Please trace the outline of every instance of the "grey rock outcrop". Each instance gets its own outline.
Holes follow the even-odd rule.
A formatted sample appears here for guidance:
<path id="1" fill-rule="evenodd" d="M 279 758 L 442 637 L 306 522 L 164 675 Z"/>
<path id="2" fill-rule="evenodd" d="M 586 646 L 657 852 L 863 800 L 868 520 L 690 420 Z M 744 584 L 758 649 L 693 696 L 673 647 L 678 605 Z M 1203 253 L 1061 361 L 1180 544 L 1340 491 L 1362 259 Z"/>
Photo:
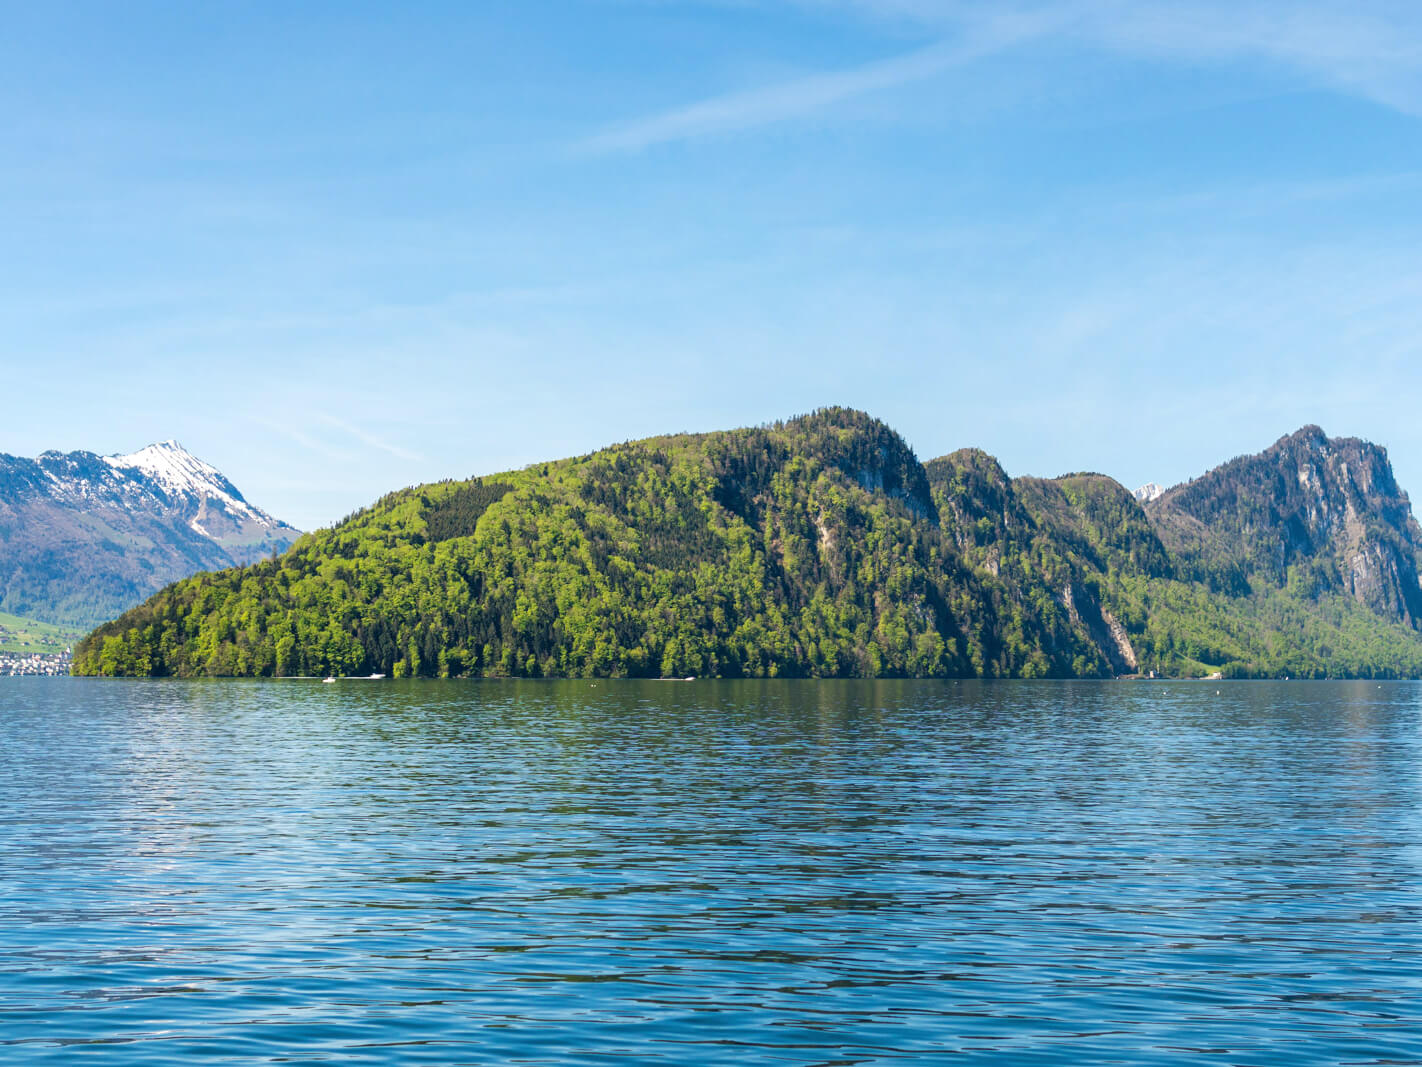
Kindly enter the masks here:
<path id="1" fill-rule="evenodd" d="M 1318 427 L 1310 426 L 1281 439 L 1259 455 L 1237 458 L 1184 485 L 1173 487 L 1145 507 L 1162 540 L 1190 574 L 1216 587 L 1241 593 L 1260 583 L 1282 586 L 1289 583 L 1346 593 L 1388 620 L 1422 628 L 1422 589 L 1418 579 L 1422 534 L 1406 494 L 1397 485 L 1385 448 L 1356 438 L 1330 438 Z"/>

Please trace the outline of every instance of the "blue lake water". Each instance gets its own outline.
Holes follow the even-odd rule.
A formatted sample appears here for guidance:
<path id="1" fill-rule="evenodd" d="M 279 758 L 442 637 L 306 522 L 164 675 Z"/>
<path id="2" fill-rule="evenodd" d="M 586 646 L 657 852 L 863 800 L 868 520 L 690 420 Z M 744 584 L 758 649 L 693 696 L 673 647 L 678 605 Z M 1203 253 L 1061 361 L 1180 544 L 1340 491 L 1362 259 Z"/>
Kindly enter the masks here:
<path id="1" fill-rule="evenodd" d="M 877 1064 L 881 1062 L 1422 1064 L 1422 686 L 1403 683 L 863 683 L 119 682 L 23 678 L 0 681 L 0 1062 L 177 1064 L 196 1062 Z"/>

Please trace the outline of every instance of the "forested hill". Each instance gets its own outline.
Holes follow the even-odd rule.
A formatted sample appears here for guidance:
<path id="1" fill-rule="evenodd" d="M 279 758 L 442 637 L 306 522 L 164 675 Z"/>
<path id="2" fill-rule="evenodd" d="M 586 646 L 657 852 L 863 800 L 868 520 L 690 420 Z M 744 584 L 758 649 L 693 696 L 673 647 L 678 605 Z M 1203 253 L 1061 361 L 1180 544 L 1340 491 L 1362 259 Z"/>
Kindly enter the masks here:
<path id="1" fill-rule="evenodd" d="M 1312 468 L 1319 479 L 1351 477 L 1340 523 L 1304 527 L 1343 533 L 1289 538 L 1283 571 L 1261 568 L 1251 551 L 1264 518 L 1291 531 L 1293 491 L 1274 481 L 1279 514 L 1255 507 L 1267 481 L 1230 464 L 1142 508 L 1129 491 L 1101 474 L 1009 479 L 991 456 L 969 449 L 923 464 L 892 429 L 858 411 L 829 409 L 772 426 L 638 441 L 501 475 L 399 490 L 334 527 L 306 536 L 278 559 L 178 582 L 89 636 L 75 652 L 76 673 L 180 675 L 673 676 L 1109 676 L 1136 672 L 1385 676 L 1422 674 L 1422 644 L 1410 600 L 1394 611 L 1358 579 L 1355 562 L 1388 550 L 1404 585 L 1416 525 L 1383 457 L 1360 475 L 1353 442 L 1328 443 L 1339 463 Z M 1257 462 L 1288 466 L 1278 445 Z"/>

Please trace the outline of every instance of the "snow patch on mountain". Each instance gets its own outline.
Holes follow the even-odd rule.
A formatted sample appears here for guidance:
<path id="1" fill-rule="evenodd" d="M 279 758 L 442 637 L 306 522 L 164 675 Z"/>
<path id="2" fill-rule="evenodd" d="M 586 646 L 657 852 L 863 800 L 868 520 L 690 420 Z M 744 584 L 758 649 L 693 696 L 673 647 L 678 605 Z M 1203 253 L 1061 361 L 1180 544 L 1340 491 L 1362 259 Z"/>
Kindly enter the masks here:
<path id="1" fill-rule="evenodd" d="M 200 571 L 252 564 L 283 551 L 299 537 L 299 532 L 251 504 L 222 473 L 170 439 L 129 454 L 102 456 L 90 451 L 46 451 L 34 460 L 0 454 L 0 610 L 42 618 L 97 622 L 115 615 L 170 582 Z"/>
<path id="2" fill-rule="evenodd" d="M 1150 482 L 1134 490 L 1133 494 L 1136 500 L 1144 504 L 1155 500 L 1164 494 L 1165 489 L 1156 483 Z"/>
<path id="3" fill-rule="evenodd" d="M 176 440 L 169 440 L 148 446 L 134 453 L 104 457 L 104 462 L 118 471 L 138 471 L 171 496 L 192 498 L 200 502 L 216 501 L 238 521 L 249 520 L 264 528 L 275 528 L 278 524 L 272 517 L 248 504 L 237 489 L 214 467 L 190 453 Z M 203 536 L 212 536 L 202 523 L 202 513 L 189 520 L 189 526 Z"/>

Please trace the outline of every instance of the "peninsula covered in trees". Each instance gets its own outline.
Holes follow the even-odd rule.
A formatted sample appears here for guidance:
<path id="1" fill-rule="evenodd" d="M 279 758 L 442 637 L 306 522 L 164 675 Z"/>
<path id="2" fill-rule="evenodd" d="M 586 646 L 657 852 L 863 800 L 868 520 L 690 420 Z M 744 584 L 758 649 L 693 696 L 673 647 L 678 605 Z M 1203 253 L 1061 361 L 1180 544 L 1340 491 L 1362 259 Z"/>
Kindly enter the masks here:
<path id="1" fill-rule="evenodd" d="M 401 489 L 332 527 L 304 536 L 276 559 L 180 580 L 88 636 L 75 651 L 74 672 L 87 675 L 226 676 L 385 674 L 394 676 L 1107 677 L 1132 674 L 1325 677 L 1422 676 L 1422 592 L 1417 577 L 1422 535 L 1381 447 L 1308 428 L 1142 503 L 1115 480 L 1100 474 L 1011 479 L 987 453 L 967 449 L 922 464 L 895 431 L 860 411 L 834 408 L 764 427 L 648 439 L 498 475 Z"/>

